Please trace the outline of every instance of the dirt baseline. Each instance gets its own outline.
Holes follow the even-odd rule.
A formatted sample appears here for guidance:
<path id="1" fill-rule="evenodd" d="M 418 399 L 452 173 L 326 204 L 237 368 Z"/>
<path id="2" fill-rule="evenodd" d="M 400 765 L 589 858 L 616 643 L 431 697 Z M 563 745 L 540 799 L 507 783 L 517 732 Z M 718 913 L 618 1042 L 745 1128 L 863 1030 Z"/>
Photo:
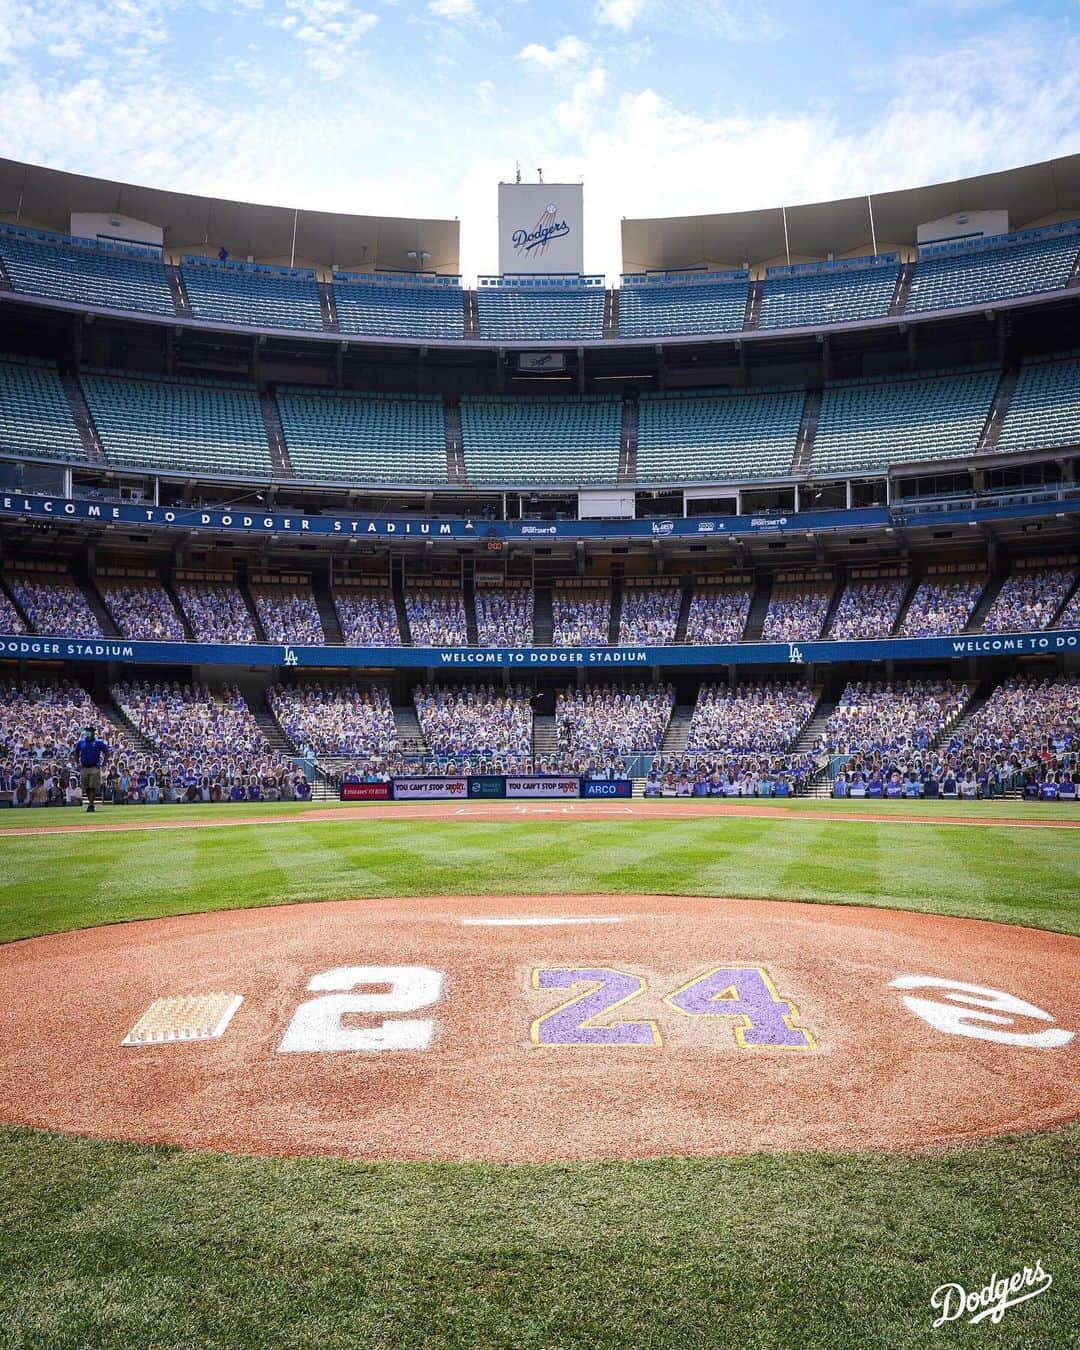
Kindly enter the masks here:
<path id="1" fill-rule="evenodd" d="M 472 820 L 480 823 L 529 819 L 564 819 L 584 821 L 627 819 L 682 819 L 736 817 L 756 819 L 866 823 L 887 825 L 960 826 L 995 828 L 1080 830 L 1080 819 L 1023 819 L 997 816 L 909 815 L 898 802 L 895 815 L 861 811 L 817 810 L 800 813 L 759 802 L 635 801 L 625 802 L 544 803 L 539 801 L 443 802 L 391 802 L 246 816 L 238 805 L 236 815 L 178 820 L 170 818 L 165 807 L 115 807 L 102 810 L 93 823 L 81 815 L 73 823 L 33 825 L 32 818 L 25 825 L 0 828 L 0 837 L 60 833 L 213 828 L 256 825 L 301 824 L 305 822 L 379 820 Z"/>
<path id="2" fill-rule="evenodd" d="M 1074 982 L 1080 939 L 987 923 L 858 908 L 714 899 L 585 896 L 331 902 L 133 923 L 13 943 L 0 949 L 0 982 L 19 993 L 0 1007 L 0 1119 L 9 1123 L 131 1140 L 255 1154 L 534 1162 L 799 1149 L 912 1149 L 1058 1125 L 1080 1117 L 1080 1014 Z M 122 1044 L 157 999 L 218 994 L 204 1040 Z"/>

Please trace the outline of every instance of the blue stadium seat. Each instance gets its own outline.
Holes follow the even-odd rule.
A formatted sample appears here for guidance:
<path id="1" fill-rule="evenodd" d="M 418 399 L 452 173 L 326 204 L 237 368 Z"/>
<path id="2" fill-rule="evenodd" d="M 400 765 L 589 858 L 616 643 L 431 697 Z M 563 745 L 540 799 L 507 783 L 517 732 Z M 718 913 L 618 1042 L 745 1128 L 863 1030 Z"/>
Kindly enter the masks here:
<path id="1" fill-rule="evenodd" d="M 461 339 L 464 335 L 464 303 L 459 277 L 435 276 L 387 276 L 380 274 L 360 274 L 338 273 L 333 281 L 339 331 L 374 336 L 399 336 L 436 339 Z"/>
<path id="2" fill-rule="evenodd" d="M 1080 248 L 1080 221 L 976 240 L 921 247 L 906 307 L 909 312 L 976 304 L 1059 289 L 1066 284 Z"/>
<path id="3" fill-rule="evenodd" d="M 479 328 L 481 338 L 516 341 L 569 341 L 603 337 L 605 290 L 603 277 L 479 277 L 477 297 Z"/>
<path id="4" fill-rule="evenodd" d="M 12 356 L 0 360 L 0 450 L 5 454 L 83 462 L 86 458 L 64 389 L 55 367 L 46 362 Z"/>
<path id="5" fill-rule="evenodd" d="M 1049 357 L 1031 359 L 1021 369 L 998 441 L 998 450 L 1014 451 L 1080 444 L 1080 351 L 1063 360 Z"/>
<path id="6" fill-rule="evenodd" d="M 323 320 L 314 270 L 267 266 L 184 255 L 181 271 L 194 318 L 248 326 L 322 330 Z"/>
<path id="7" fill-rule="evenodd" d="M 738 331 L 743 328 L 749 283 L 747 270 L 721 273 L 624 274 L 619 295 L 619 334 L 624 337 L 657 336 Z"/>
<path id="8" fill-rule="evenodd" d="M 119 466 L 241 476 L 266 480 L 272 473 L 266 431 L 257 394 L 253 389 L 212 379 L 192 380 L 127 373 L 120 375 L 89 369 L 82 376 L 82 388 L 109 463 Z"/>
<path id="9" fill-rule="evenodd" d="M 298 387 L 282 387 L 278 392 L 278 406 L 294 476 L 304 479 L 345 481 L 359 485 L 379 483 L 444 485 L 447 480 L 446 441 L 442 402 L 437 396 L 358 393 L 347 391 L 315 391 Z"/>
<path id="10" fill-rule="evenodd" d="M 461 420 L 466 474 L 469 484 L 566 485 L 596 482 L 613 483 L 617 480 L 622 420 L 622 400 L 608 396 L 521 398 L 508 396 L 466 397 L 461 399 Z"/>
<path id="11" fill-rule="evenodd" d="M 842 323 L 887 316 L 899 271 L 899 257 L 896 253 L 849 259 L 840 262 L 768 268 L 764 282 L 759 320 L 760 329 Z"/>
<path id="12" fill-rule="evenodd" d="M 159 252 L 88 240 L 76 240 L 64 235 L 0 224 L 0 255 L 14 290 L 94 307 L 168 314 L 175 313 L 172 296 Z"/>
<path id="13" fill-rule="evenodd" d="M 824 388 L 812 459 L 812 470 L 818 474 L 881 471 L 893 463 L 954 458 L 974 454 L 998 385 L 1000 372 L 991 366 L 975 366 L 933 375 L 906 375 L 832 382 Z"/>
<path id="14" fill-rule="evenodd" d="M 718 481 L 789 475 L 795 452 L 805 396 L 803 388 L 780 387 L 751 390 L 692 391 L 663 394 L 643 394 L 639 402 L 637 480 L 642 483 L 684 480 Z"/>

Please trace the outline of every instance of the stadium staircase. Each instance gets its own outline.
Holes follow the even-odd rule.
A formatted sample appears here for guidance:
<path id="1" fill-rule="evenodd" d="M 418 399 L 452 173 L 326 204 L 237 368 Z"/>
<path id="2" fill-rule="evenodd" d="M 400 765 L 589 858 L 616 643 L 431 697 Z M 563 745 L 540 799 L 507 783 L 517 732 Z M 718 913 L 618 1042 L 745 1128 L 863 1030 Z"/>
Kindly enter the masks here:
<path id="1" fill-rule="evenodd" d="M 622 578 L 613 578 L 611 584 L 611 601 L 609 625 L 607 640 L 610 646 L 619 646 L 621 617 L 624 591 L 624 584 Z"/>
<path id="2" fill-rule="evenodd" d="M 107 460 L 97 430 L 84 397 L 82 389 L 75 374 L 68 372 L 61 377 L 63 388 L 88 462 L 93 465 L 106 466 Z"/>
<path id="3" fill-rule="evenodd" d="M 279 753 L 288 758 L 297 757 L 298 753 L 297 748 L 288 740 L 277 721 L 267 706 L 257 708 L 253 706 L 252 710 L 255 721 L 259 726 L 272 752 Z"/>
<path id="4" fill-rule="evenodd" d="M 845 587 L 842 581 L 838 580 L 834 585 L 822 627 L 819 634 L 819 638 L 829 633 L 841 600 Z"/>
<path id="5" fill-rule="evenodd" d="M 467 337 L 476 337 L 479 333 L 479 321 L 477 291 L 473 290 L 462 290 L 463 314 L 463 334 Z"/>
<path id="6" fill-rule="evenodd" d="M 693 598 L 693 580 L 688 577 L 683 579 L 680 608 L 674 640 L 677 645 L 685 644 L 689 617 Z"/>
<path id="7" fill-rule="evenodd" d="M 196 637 L 175 589 L 171 579 L 167 576 L 162 576 L 161 581 L 162 587 L 166 593 L 178 617 L 187 641 L 197 641 Z"/>
<path id="8" fill-rule="evenodd" d="M 316 283 L 324 331 L 339 332 L 339 324 L 335 296 L 332 283 L 320 281 Z"/>
<path id="9" fill-rule="evenodd" d="M 636 483 L 637 468 L 639 406 L 636 391 L 629 391 L 624 399 L 619 462 L 617 476 L 617 483 Z"/>
<path id="10" fill-rule="evenodd" d="M 616 288 L 608 288 L 605 293 L 605 303 L 602 332 L 604 338 L 617 338 L 619 334 L 620 308 L 620 291 Z"/>
<path id="11" fill-rule="evenodd" d="M 97 619 L 105 636 L 111 638 L 121 638 L 122 634 L 105 605 L 91 576 L 80 566 L 76 565 L 73 569 L 73 574 L 83 592 L 91 610 Z"/>
<path id="12" fill-rule="evenodd" d="M 545 565 L 548 560 L 533 557 L 534 616 L 534 641 L 537 646 L 551 646 L 553 641 L 553 579 L 562 573 L 557 565 Z"/>
<path id="13" fill-rule="evenodd" d="M 169 287 L 175 312 L 179 316 L 186 318 L 192 318 L 192 308 L 180 267 L 165 263 L 164 269 Z"/>
<path id="14" fill-rule="evenodd" d="M 23 623 L 27 633 L 33 633 L 35 630 L 26 612 L 18 601 L 12 588 L 4 583 L 0 577 L 0 595 L 5 596 Z"/>
<path id="15" fill-rule="evenodd" d="M 919 585 L 919 578 L 913 576 L 908 579 L 907 589 L 897 612 L 896 618 L 889 635 L 898 635 L 902 630 L 903 624 Z"/>
<path id="16" fill-rule="evenodd" d="M 677 705 L 673 708 L 671 716 L 660 745 L 660 753 L 665 756 L 683 756 L 686 752 L 694 709 L 694 705 Z"/>
<path id="17" fill-rule="evenodd" d="M 149 755 L 156 755 L 155 745 L 143 734 L 117 705 L 111 701 L 93 699 L 94 705 L 105 721 L 122 733 L 138 752 Z"/>
<path id="18" fill-rule="evenodd" d="M 545 715 L 535 714 L 533 720 L 533 729 L 532 746 L 534 759 L 553 759 L 558 753 L 557 735 L 554 715 Z"/>
<path id="19" fill-rule="evenodd" d="M 1003 372 L 977 444 L 978 451 L 996 451 L 1000 434 L 1009 410 L 1019 375 L 1019 368 L 1014 366 Z"/>
<path id="20" fill-rule="evenodd" d="M 262 643 L 268 642 L 258 611 L 246 584 L 239 582 L 238 587 L 252 622 L 257 642 Z"/>
<path id="21" fill-rule="evenodd" d="M 1002 575 L 991 578 L 983 590 L 963 631 L 968 632 L 981 632 L 986 615 L 1002 589 L 1006 577 Z"/>
<path id="22" fill-rule="evenodd" d="M 822 401 L 822 391 L 817 389 L 811 389 L 806 392 L 796 446 L 795 452 L 790 469 L 791 476 L 805 476 L 809 473 Z"/>
<path id="23" fill-rule="evenodd" d="M 264 390 L 259 396 L 260 406 L 263 421 L 266 431 L 270 457 L 275 477 L 292 478 L 294 474 L 288 453 L 284 432 L 277 403 L 272 393 Z"/>
<path id="24" fill-rule="evenodd" d="M 889 316 L 904 315 L 913 280 L 915 264 L 909 262 L 901 265 L 898 272 L 894 289 L 888 312 Z"/>
<path id="25" fill-rule="evenodd" d="M 803 728 L 793 748 L 793 753 L 810 753 L 823 732 L 826 721 L 836 706 L 836 702 L 823 700 L 821 688 L 815 691 L 815 707 L 811 717 Z M 832 785 L 827 763 L 810 776 L 801 795 L 816 798 L 830 798 L 832 794 Z"/>
<path id="26" fill-rule="evenodd" d="M 476 610 L 475 561 L 471 556 L 463 560 L 462 579 L 463 600 L 465 613 L 467 640 L 470 647 L 480 647 Z"/>
<path id="27" fill-rule="evenodd" d="M 1080 288 L 1080 252 L 1079 250 L 1073 265 L 1071 272 L 1066 282 L 1066 289 L 1071 289 Z"/>
<path id="28" fill-rule="evenodd" d="M 0 291 L 11 291 L 13 288 L 2 258 L 0 258 Z"/>
<path id="29" fill-rule="evenodd" d="M 400 750 L 407 754 L 427 754 L 429 749 L 425 740 L 413 705 L 394 706 L 393 713 L 398 736 Z"/>
<path id="30" fill-rule="evenodd" d="M 1077 583 L 1068 590 L 1061 604 L 1053 615 L 1051 620 L 1046 626 L 1050 628 L 1057 626 L 1074 595 L 1080 592 L 1080 579 L 1079 577 Z"/>
<path id="31" fill-rule="evenodd" d="M 754 593 L 741 641 L 761 641 L 763 624 L 766 616 L 772 591 L 772 581 L 770 577 L 758 582 Z"/>
<path id="32" fill-rule="evenodd" d="M 344 646 L 344 638 L 327 579 L 313 580 L 313 592 L 327 646 Z"/>
<path id="33" fill-rule="evenodd" d="M 404 590 L 404 571 L 402 559 L 391 559 L 391 587 L 402 646 L 413 646 L 413 641 L 406 610 Z"/>
<path id="34" fill-rule="evenodd" d="M 751 282 L 748 288 L 743 324 L 743 330 L 748 331 L 758 329 L 759 325 L 763 294 L 763 281 Z"/>
<path id="35" fill-rule="evenodd" d="M 446 454 L 446 473 L 448 483 L 453 486 L 465 486 L 467 481 L 463 447 L 463 437 L 459 402 L 455 399 L 444 402 L 444 415 Z"/>

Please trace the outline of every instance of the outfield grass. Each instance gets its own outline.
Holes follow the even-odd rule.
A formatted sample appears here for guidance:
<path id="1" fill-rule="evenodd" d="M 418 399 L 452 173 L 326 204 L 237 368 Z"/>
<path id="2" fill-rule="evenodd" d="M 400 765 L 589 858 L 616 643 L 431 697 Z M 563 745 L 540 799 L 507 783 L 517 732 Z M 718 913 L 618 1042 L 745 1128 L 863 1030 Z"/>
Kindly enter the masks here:
<path id="1" fill-rule="evenodd" d="M 963 1344 L 1040 1349 L 1080 1343 L 1080 1127 L 1053 1134 L 930 1155 L 753 1156 L 742 1159 L 506 1168 L 238 1160 L 0 1129 L 0 1344 L 32 1347 L 578 1347 L 913 1347 Z M 261 826 L 0 839 L 0 940 L 118 919 L 337 896 L 619 891 L 765 896 L 895 906 L 1080 932 L 1080 831 L 1000 831 L 936 825 L 826 821 L 801 804 L 781 819 L 426 821 L 304 820 Z M 1006 1314 L 1003 1324 L 931 1330 L 930 1293 L 947 1280 L 975 1287 L 1040 1258 L 1055 1280 L 1051 1292 Z"/>

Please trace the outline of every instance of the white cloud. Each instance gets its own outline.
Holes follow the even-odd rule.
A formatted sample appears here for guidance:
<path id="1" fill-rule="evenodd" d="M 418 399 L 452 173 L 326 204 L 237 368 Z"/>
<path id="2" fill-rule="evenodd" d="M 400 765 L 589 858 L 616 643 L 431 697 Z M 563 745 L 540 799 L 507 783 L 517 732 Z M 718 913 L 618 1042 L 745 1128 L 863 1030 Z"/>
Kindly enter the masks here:
<path id="1" fill-rule="evenodd" d="M 546 71 L 556 71 L 579 65 L 588 57 L 589 47 L 579 38 L 571 34 L 559 40 L 551 49 L 539 43 L 530 43 L 517 53 L 517 59 Z"/>
<path id="2" fill-rule="evenodd" d="M 378 15 L 361 9 L 351 0 L 285 0 L 285 17 L 280 20 L 280 26 L 302 45 L 308 66 L 325 80 L 338 79 L 349 66 L 358 43 L 378 22 Z"/>
<path id="3" fill-rule="evenodd" d="M 473 17 L 476 12 L 474 0 L 429 0 L 428 7 L 429 12 L 437 17 L 452 20 Z"/>
<path id="4" fill-rule="evenodd" d="M 599 0 L 596 9 L 596 21 L 603 26 L 609 26 L 621 32 L 629 32 L 646 8 L 647 0 Z"/>
<path id="5" fill-rule="evenodd" d="M 598 0 L 593 11 L 598 26 L 612 28 L 621 33 L 627 33 L 644 21 L 675 31 L 703 29 L 724 40 L 735 42 L 755 40 L 771 40 L 781 33 L 781 24 L 757 3 L 729 3 L 725 0 Z"/>

